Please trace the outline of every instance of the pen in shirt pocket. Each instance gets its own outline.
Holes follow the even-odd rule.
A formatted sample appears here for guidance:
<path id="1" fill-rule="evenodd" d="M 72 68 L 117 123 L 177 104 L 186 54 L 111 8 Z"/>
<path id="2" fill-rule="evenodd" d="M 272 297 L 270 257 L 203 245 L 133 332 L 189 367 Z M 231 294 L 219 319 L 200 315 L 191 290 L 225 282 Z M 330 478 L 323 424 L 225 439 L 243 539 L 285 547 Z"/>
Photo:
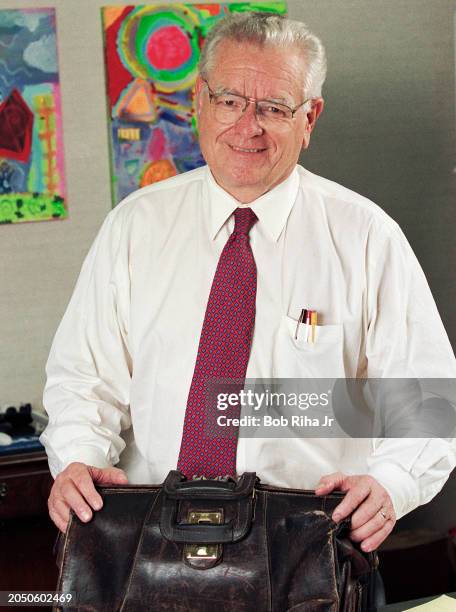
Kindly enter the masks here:
<path id="1" fill-rule="evenodd" d="M 316 339 L 316 329 L 318 322 L 318 315 L 316 310 L 306 309 L 302 309 L 300 316 L 298 320 L 295 334 L 295 338 L 297 341 L 299 333 L 301 324 L 305 324 L 305 342 L 310 343 L 308 342 L 315 343 Z"/>

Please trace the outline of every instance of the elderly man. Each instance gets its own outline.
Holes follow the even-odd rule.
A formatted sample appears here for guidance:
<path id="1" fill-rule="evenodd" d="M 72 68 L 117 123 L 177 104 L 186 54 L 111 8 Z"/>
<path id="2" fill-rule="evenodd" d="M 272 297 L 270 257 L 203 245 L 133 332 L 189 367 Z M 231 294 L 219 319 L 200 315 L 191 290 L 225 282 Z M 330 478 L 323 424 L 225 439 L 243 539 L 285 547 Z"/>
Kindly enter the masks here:
<path id="1" fill-rule="evenodd" d="M 320 42 L 303 24 L 272 15 L 243 13 L 225 18 L 209 34 L 202 55 L 196 91 L 201 150 L 208 165 L 134 192 L 109 214 L 84 264 L 76 289 L 54 340 L 47 367 L 48 379 L 44 399 L 50 422 L 42 437 L 55 479 L 49 502 L 50 517 L 64 531 L 71 507 L 86 522 L 102 503 L 92 483 L 158 482 L 177 465 L 186 475 L 221 475 L 255 470 L 264 482 L 285 487 L 315 488 L 318 495 L 339 489 L 347 493 L 332 517 L 337 521 L 352 513 L 352 537 L 366 551 L 375 550 L 391 531 L 397 518 L 433 497 L 440 490 L 456 462 L 452 444 L 438 439 L 236 438 L 205 440 L 200 427 L 205 412 L 201 388 L 206 378 L 285 377 L 455 377 L 455 360 L 423 273 L 398 226 L 372 202 L 297 165 L 299 153 L 309 146 L 311 134 L 324 105 L 321 90 L 325 77 L 325 52 Z M 318 311 L 318 341 L 312 345 L 294 334 L 303 307 Z"/>

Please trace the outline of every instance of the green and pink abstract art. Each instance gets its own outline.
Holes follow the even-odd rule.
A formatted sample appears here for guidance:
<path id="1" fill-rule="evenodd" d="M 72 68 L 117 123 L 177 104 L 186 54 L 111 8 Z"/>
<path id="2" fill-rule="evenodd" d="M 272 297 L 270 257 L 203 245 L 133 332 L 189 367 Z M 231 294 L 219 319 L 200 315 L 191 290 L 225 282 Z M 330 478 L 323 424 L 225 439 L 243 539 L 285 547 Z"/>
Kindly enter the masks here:
<path id="1" fill-rule="evenodd" d="M 67 216 L 65 201 L 65 178 L 63 156 L 62 127 L 56 40 L 55 10 L 50 8 L 31 9 L 0 10 L 0 223 L 5 224 L 34 221 L 61 219 Z"/>
<path id="2" fill-rule="evenodd" d="M 199 147 L 194 105 L 194 89 L 200 52 L 206 36 L 211 27 L 227 14 L 237 11 L 265 11 L 286 14 L 286 3 L 281 1 L 204 4 L 180 4 L 106 7 L 102 9 L 110 138 L 111 142 L 111 172 L 113 204 L 117 203 L 135 189 L 205 164 Z"/>

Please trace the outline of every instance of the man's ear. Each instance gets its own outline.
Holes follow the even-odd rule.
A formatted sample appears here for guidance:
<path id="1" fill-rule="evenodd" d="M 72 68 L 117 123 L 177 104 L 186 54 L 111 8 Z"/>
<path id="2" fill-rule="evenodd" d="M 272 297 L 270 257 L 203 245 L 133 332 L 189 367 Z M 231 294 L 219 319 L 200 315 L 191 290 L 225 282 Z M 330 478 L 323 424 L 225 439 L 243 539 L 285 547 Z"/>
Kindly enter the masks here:
<path id="1" fill-rule="evenodd" d="M 306 122 L 305 132 L 303 140 L 302 149 L 307 149 L 309 145 L 310 141 L 310 137 L 318 118 L 322 112 L 324 107 L 324 100 L 320 97 L 312 100 L 312 104 L 311 108 L 307 111 L 306 116 L 307 121 Z"/>

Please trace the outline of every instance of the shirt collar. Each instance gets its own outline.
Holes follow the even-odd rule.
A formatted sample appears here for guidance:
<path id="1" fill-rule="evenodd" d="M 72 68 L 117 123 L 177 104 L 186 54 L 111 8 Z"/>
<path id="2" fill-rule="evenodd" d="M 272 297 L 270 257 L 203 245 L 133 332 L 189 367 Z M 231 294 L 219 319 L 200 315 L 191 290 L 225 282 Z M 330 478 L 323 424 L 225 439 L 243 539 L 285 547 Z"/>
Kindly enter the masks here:
<path id="1" fill-rule="evenodd" d="M 249 204 L 267 233 L 269 234 L 273 241 L 277 241 L 285 225 L 297 196 L 299 184 L 299 175 L 296 165 L 288 178 Z M 240 204 L 237 200 L 217 184 L 208 166 L 206 166 L 206 174 L 209 197 L 209 227 L 211 239 L 214 239 L 221 228 Z"/>

